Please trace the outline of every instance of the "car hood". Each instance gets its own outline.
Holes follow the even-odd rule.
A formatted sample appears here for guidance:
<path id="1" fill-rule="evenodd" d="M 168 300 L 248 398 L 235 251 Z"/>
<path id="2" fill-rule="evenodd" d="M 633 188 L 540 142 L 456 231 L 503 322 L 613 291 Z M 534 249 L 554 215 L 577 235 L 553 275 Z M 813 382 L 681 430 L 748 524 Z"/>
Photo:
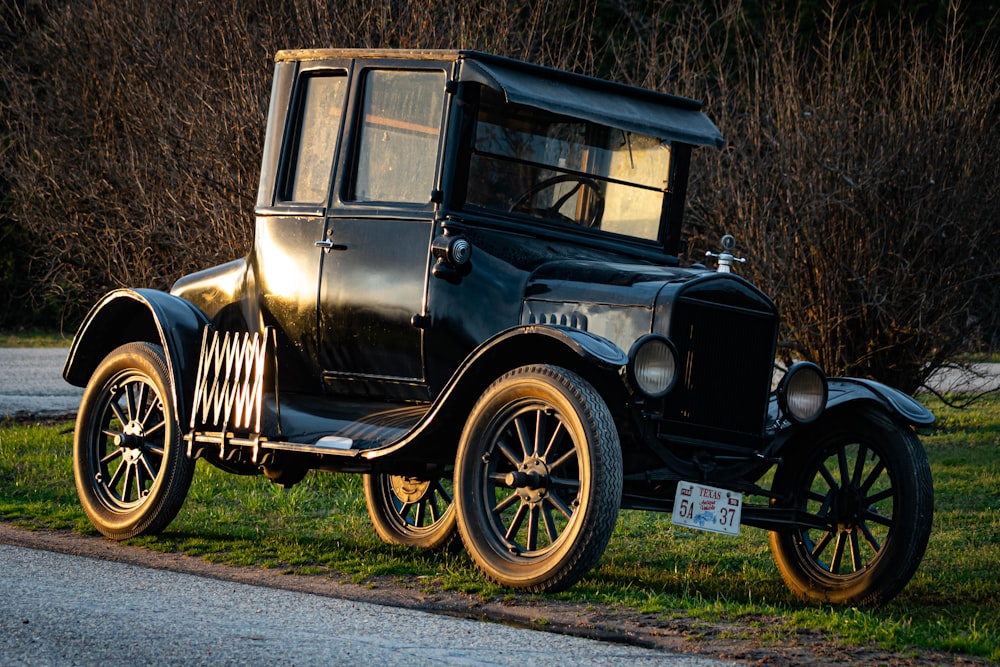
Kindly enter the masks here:
<path id="1" fill-rule="evenodd" d="M 615 263 L 591 260 L 559 260 L 545 263 L 535 269 L 528 280 L 525 289 L 525 299 L 531 301 L 565 303 L 602 303 L 610 305 L 652 307 L 659 292 L 666 283 L 684 282 L 706 274 L 706 269 L 698 269 L 641 264 Z"/>
<path id="2" fill-rule="evenodd" d="M 658 296 L 667 285 L 683 283 L 711 273 L 703 269 L 698 269 L 641 264 L 616 263 L 590 260 L 559 260 L 545 263 L 535 269 L 526 283 L 520 323 L 572 327 L 602 336 L 627 351 L 637 338 L 652 331 Z"/>

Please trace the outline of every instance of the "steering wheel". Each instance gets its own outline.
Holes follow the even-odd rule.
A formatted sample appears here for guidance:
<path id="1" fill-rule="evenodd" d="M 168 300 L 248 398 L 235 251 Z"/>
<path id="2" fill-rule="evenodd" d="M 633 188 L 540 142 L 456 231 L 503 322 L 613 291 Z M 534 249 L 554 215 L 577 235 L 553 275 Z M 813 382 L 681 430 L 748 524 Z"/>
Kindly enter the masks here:
<path id="1" fill-rule="evenodd" d="M 593 179 L 569 174 L 564 174 L 544 179 L 522 194 L 509 208 L 509 212 L 523 212 L 551 219 L 557 219 L 576 224 L 581 224 L 586 227 L 594 227 L 598 226 L 603 215 L 605 204 L 605 199 L 601 192 L 599 183 Z M 587 219 L 578 221 L 559 212 L 563 205 L 582 188 L 586 187 L 592 191 L 594 199 L 592 206 L 588 206 L 589 212 Z M 548 208 L 533 208 L 525 205 L 539 192 L 565 182 L 572 182 L 576 184 Z"/>

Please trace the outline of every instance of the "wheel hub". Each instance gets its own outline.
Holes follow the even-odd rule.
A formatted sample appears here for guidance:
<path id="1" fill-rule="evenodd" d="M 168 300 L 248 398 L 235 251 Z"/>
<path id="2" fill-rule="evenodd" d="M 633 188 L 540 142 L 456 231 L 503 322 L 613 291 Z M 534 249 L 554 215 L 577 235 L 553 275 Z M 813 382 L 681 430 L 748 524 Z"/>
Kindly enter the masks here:
<path id="1" fill-rule="evenodd" d="M 390 481 L 393 492 L 403 503 L 411 504 L 420 501 L 426 494 L 430 485 L 430 480 L 422 480 L 413 477 L 397 476 L 391 476 Z"/>
<path id="2" fill-rule="evenodd" d="M 860 523 L 865 506 L 865 497 L 863 493 L 852 485 L 847 485 L 839 489 L 835 489 L 831 491 L 830 511 L 828 515 L 832 523 L 836 525 L 842 530 L 852 529 Z"/>
<path id="3" fill-rule="evenodd" d="M 549 471 L 543 460 L 537 457 L 530 457 L 521 463 L 517 471 L 508 473 L 505 480 L 508 486 L 516 489 L 516 493 L 525 503 L 537 503 L 546 497 L 550 480 Z"/>
<path id="4" fill-rule="evenodd" d="M 131 421 L 123 428 L 122 433 L 115 436 L 114 443 L 117 447 L 122 448 L 124 460 L 131 463 L 139 459 L 143 452 L 145 439 L 144 430 L 141 424 L 135 421 Z"/>

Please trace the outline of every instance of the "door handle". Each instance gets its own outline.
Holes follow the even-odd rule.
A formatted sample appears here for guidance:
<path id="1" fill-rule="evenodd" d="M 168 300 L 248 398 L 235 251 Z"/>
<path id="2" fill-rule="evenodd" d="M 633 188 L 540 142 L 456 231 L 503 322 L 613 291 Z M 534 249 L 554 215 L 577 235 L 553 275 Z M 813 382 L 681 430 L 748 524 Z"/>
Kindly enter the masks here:
<path id="1" fill-rule="evenodd" d="M 336 244 L 330 239 L 325 239 L 314 242 L 314 246 L 318 247 L 323 248 L 324 252 L 328 252 L 331 250 L 338 250 L 340 251 L 348 249 L 346 245 L 342 245 Z"/>

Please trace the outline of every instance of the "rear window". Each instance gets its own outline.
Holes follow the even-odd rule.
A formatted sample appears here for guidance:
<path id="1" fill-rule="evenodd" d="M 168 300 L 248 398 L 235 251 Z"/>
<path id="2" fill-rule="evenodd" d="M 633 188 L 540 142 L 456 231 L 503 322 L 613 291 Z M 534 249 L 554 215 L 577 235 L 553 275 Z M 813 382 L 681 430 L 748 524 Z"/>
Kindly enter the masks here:
<path id="1" fill-rule="evenodd" d="M 282 199 L 286 201 L 319 203 L 327 200 L 332 166 L 342 117 L 346 91 L 346 72 L 331 72 L 302 77 L 299 89 L 297 131 L 291 147 Z"/>

